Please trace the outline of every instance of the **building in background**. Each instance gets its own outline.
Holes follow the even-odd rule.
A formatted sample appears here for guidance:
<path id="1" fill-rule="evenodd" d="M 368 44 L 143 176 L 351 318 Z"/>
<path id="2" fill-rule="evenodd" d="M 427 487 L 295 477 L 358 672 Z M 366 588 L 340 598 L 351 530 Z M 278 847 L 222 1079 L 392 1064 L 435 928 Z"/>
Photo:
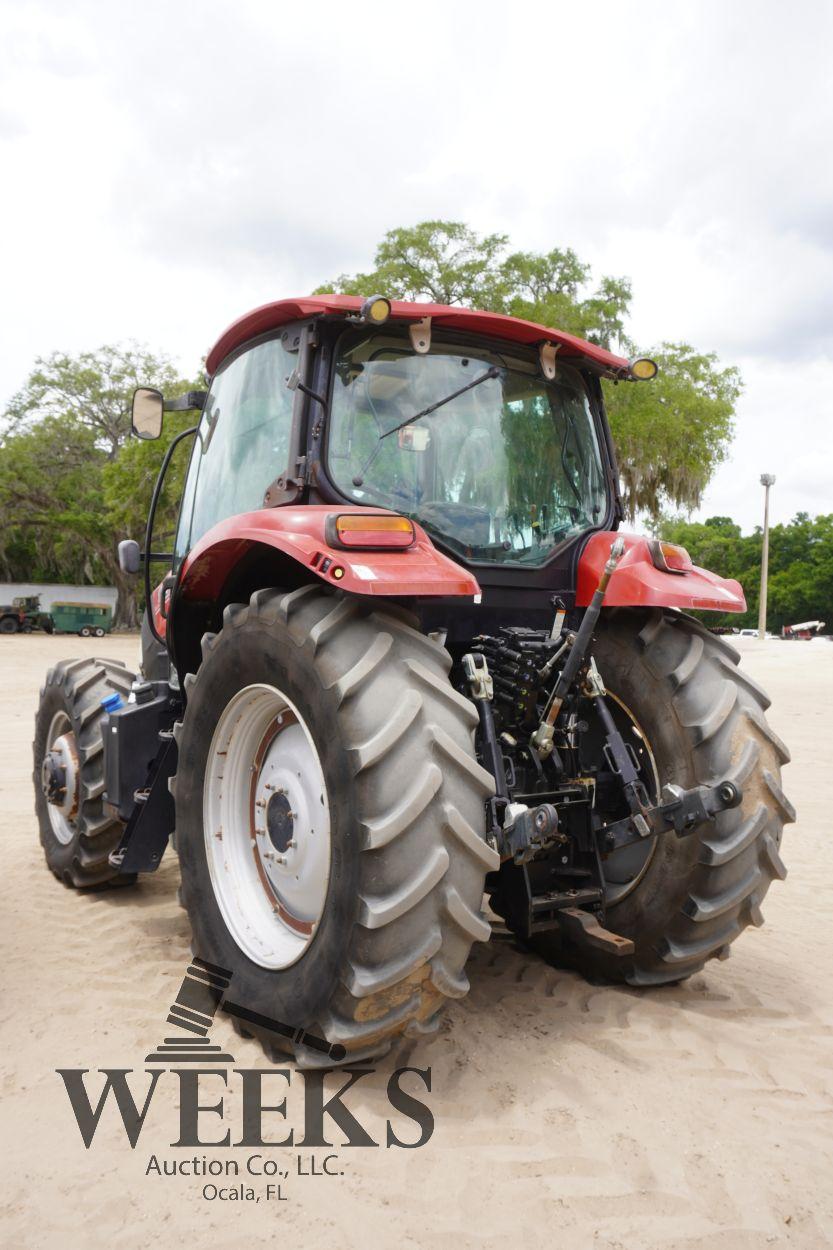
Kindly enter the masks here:
<path id="1" fill-rule="evenodd" d="M 54 602 L 65 603 L 69 602 L 76 603 L 107 604 L 115 612 L 118 591 L 113 587 L 97 586 L 80 586 L 63 584 L 15 583 L 0 583 L 0 603 L 10 603 L 19 596 L 40 595 L 40 611 L 49 613 Z"/>

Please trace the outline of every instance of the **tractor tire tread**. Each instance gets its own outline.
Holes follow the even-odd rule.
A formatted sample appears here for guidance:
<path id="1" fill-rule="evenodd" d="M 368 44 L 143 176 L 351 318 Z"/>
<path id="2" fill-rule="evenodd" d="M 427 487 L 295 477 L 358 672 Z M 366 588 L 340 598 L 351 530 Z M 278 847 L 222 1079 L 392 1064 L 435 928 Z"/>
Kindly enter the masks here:
<path id="1" fill-rule="evenodd" d="M 130 885 L 136 880 L 133 874 L 120 875 L 109 863 L 109 856 L 119 843 L 125 825 L 106 809 L 103 802 L 104 775 L 103 731 L 106 718 L 101 699 L 113 693 L 128 694 L 134 675 L 121 662 L 105 659 L 86 658 L 59 662 L 49 670 L 41 695 L 41 703 L 57 694 L 74 730 L 79 763 L 79 806 L 76 835 L 69 844 L 59 844 L 53 833 L 46 804 L 39 793 L 42 705 L 39 709 L 33 750 L 35 767 L 33 775 L 41 841 L 48 865 L 56 877 L 69 887 L 83 889 Z M 42 726 L 44 739 L 49 727 Z"/>
<path id="2" fill-rule="evenodd" d="M 485 843 L 485 799 L 494 791 L 492 778 L 475 760 L 474 746 L 475 709 L 447 681 L 452 659 L 444 648 L 418 631 L 408 613 L 351 597 L 315 584 L 288 591 L 258 590 L 246 605 L 230 605 L 224 612 L 222 633 L 202 650 L 218 662 L 223 633 L 246 622 L 254 629 L 280 623 L 318 672 L 322 688 L 334 698 L 339 734 L 346 747 L 354 781 L 360 832 L 360 885 L 356 922 L 346 934 L 342 972 L 316 1024 L 323 1037 L 346 1048 L 348 1062 L 384 1055 L 396 1036 L 432 1033 L 444 999 L 462 996 L 469 986 L 463 970 L 473 942 L 487 940 L 491 929 L 481 912 L 485 874 L 498 866 L 498 854 Z M 300 1064 L 320 1066 L 322 1059 L 303 1047 L 286 1043 Z M 275 1041 L 249 1026 L 267 1050 Z M 185 680 L 191 697 L 200 671 Z M 183 877 L 182 900 L 189 907 L 189 884 Z M 175 729 L 176 737 L 187 734 L 187 708 L 183 727 Z"/>

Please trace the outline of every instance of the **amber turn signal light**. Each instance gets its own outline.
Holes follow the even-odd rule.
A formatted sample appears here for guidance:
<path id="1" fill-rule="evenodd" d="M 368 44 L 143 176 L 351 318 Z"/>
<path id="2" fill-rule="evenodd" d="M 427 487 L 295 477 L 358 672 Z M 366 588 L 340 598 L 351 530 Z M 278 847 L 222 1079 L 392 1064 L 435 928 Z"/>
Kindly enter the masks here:
<path id="1" fill-rule="evenodd" d="M 660 540 L 653 540 L 650 545 L 653 562 L 656 568 L 669 573 L 682 574 L 692 571 L 693 563 L 689 554 L 684 547 Z"/>
<path id="2" fill-rule="evenodd" d="M 345 514 L 337 516 L 328 536 L 335 545 L 346 548 L 369 549 L 404 549 L 409 547 L 415 542 L 415 531 L 412 523 L 407 517 L 393 515 L 360 514 Z"/>

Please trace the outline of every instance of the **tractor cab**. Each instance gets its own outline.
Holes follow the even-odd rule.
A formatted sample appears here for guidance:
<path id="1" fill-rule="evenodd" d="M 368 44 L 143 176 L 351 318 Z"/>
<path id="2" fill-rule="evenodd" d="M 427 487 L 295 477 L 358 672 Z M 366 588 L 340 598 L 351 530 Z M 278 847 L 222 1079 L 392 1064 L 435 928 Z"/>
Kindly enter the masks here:
<path id="1" fill-rule="evenodd" d="M 442 551 L 466 564 L 523 569 L 543 567 L 557 549 L 578 535 L 614 523 L 619 514 L 598 379 L 614 358 L 589 346 L 556 359 L 562 344 L 546 340 L 540 327 L 537 342 L 504 337 L 525 323 L 431 306 L 392 305 L 381 297 L 364 302 L 332 298 L 313 319 L 278 329 L 289 302 L 272 306 L 275 331 L 222 355 L 223 340 L 208 358 L 217 363 L 193 460 L 177 542 L 182 554 L 228 511 L 305 501 L 387 509 L 418 521 Z M 207 443 L 217 427 L 218 445 L 213 452 Z M 616 359 L 616 370 L 628 374 L 628 362 Z M 218 469 L 227 458 L 229 474 Z"/>
<path id="2" fill-rule="evenodd" d="M 430 588 L 393 540 L 377 538 L 383 520 L 374 520 L 376 558 L 342 563 L 330 546 L 314 567 L 319 576 L 338 565 L 348 586 L 405 600 L 429 629 L 439 625 L 462 638 L 471 630 L 467 604 L 478 595 L 502 614 L 517 611 L 517 623 L 545 625 L 553 595 L 574 604 L 577 553 L 592 533 L 615 531 L 622 516 L 615 459 L 599 379 L 648 380 L 657 371 L 651 360 L 630 361 L 569 335 L 516 319 L 437 305 L 393 303 L 384 298 L 328 297 L 281 301 L 256 310 L 232 325 L 208 354 L 209 391 L 172 402 L 142 388 L 134 398 L 134 429 L 142 438 L 159 436 L 163 409 L 200 401 L 201 417 L 196 428 L 173 550 L 159 557 L 170 562 L 169 583 L 156 594 L 164 610 L 150 617 L 159 641 L 167 631 L 168 608 L 177 621 L 167 644 L 182 666 L 190 661 L 187 640 L 177 647 L 178 626 L 198 612 L 199 587 L 209 584 L 212 595 L 239 593 L 215 583 L 226 574 L 224 525 L 233 517 L 260 515 L 246 542 L 250 561 L 279 574 L 280 553 L 298 554 L 293 541 L 315 521 L 311 509 L 330 508 L 331 516 L 366 509 L 410 519 L 434 559 Z M 469 579 L 448 575 L 448 560 L 471 571 Z"/>

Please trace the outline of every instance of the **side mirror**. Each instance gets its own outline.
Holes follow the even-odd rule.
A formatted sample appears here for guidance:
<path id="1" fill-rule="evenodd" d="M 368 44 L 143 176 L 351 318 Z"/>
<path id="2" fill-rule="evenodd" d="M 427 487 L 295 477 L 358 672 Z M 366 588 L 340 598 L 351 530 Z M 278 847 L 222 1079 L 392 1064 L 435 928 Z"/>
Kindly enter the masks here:
<path id="1" fill-rule="evenodd" d="M 132 431 L 138 437 L 145 440 L 154 440 L 159 438 L 162 431 L 164 404 L 163 396 L 161 392 L 152 388 L 140 387 L 134 391 L 132 403 Z"/>
<path id="2" fill-rule="evenodd" d="M 118 558 L 120 570 L 126 574 L 135 574 L 139 572 L 140 564 L 140 550 L 138 541 L 127 539 L 119 542 L 118 547 Z"/>

